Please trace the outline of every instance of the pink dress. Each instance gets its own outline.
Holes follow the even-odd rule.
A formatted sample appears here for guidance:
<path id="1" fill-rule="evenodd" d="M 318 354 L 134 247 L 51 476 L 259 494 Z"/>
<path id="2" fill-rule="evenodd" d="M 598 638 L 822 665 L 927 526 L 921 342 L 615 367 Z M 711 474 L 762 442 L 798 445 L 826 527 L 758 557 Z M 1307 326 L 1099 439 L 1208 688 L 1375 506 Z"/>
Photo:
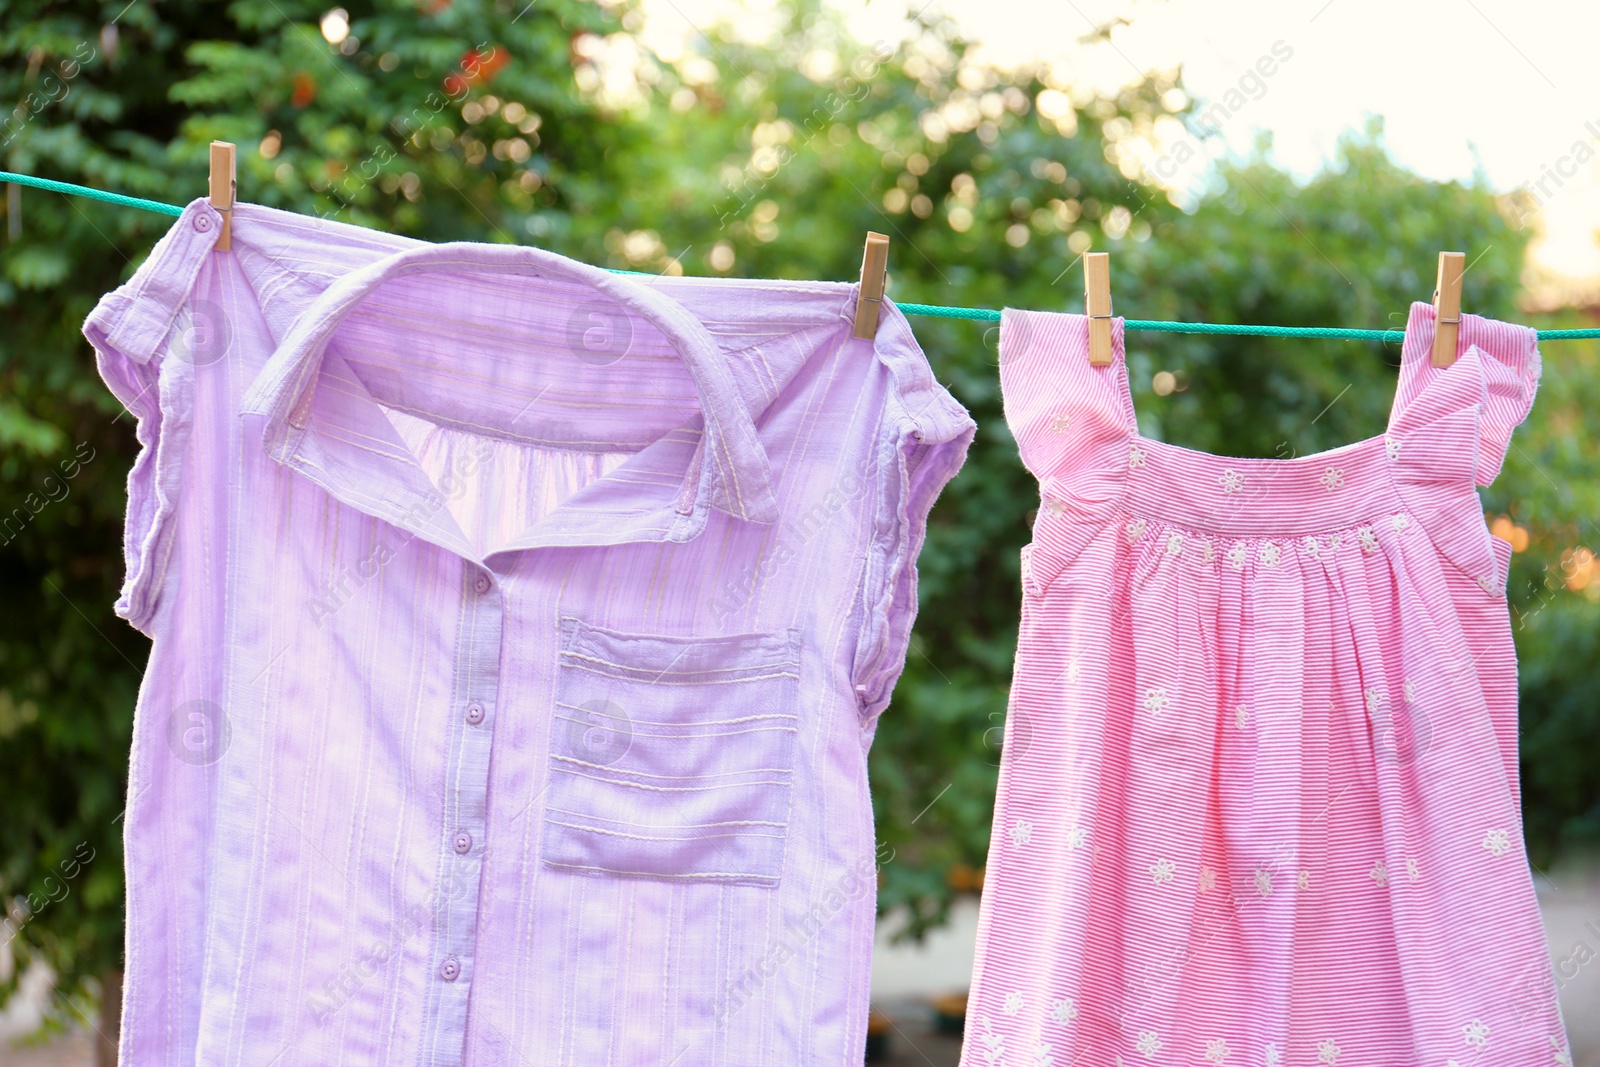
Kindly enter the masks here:
<path id="1" fill-rule="evenodd" d="M 1024 548 L 1022 621 L 968 1010 L 963 1067 L 1108 1067 L 1138 1064 L 1313 1067 L 1539 1067 L 1571 1064 L 1523 841 L 1516 780 L 1516 669 L 1504 589 L 1511 548 L 1488 533 L 1475 486 L 1490 484 L 1534 395 L 1540 366 L 1533 330 L 1465 315 L 1455 364 L 1432 367 L 1433 308 L 1419 302 L 1410 313 L 1396 398 L 1386 434 L 1316 455 L 1279 459 L 1223 458 L 1140 437 L 1128 388 L 1121 320 L 1114 320 L 1114 362 L 1091 368 L 1083 316 L 1005 311 L 1001 327 L 1001 377 L 1007 420 L 1043 492 L 1032 544 Z"/>

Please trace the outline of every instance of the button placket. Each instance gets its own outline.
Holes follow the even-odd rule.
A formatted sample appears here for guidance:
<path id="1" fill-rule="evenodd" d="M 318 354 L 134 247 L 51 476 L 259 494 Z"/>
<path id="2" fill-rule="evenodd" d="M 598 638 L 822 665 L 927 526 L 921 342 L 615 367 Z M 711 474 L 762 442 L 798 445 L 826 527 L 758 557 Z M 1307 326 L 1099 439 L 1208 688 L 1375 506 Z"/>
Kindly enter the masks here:
<path id="1" fill-rule="evenodd" d="M 503 588 L 488 571 L 470 562 L 463 568 L 461 614 L 453 673 L 453 686 L 448 725 L 442 837 L 439 845 L 432 953 L 434 972 L 424 1011 L 424 1064 L 436 1067 L 462 1064 L 477 938 L 482 866 L 488 853 L 486 831 L 488 776 L 493 731 L 484 727 L 488 708 L 498 700 L 498 678 L 504 609 Z"/>

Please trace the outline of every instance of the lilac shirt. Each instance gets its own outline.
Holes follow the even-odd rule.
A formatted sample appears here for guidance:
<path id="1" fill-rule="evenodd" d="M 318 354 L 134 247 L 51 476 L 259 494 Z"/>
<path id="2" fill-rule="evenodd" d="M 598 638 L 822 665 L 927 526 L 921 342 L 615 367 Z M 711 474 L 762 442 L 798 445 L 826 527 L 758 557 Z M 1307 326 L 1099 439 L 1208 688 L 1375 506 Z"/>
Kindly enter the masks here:
<path id="1" fill-rule="evenodd" d="M 128 907 L 122 1062 L 141 1064 L 828 1065 L 861 1062 L 877 879 L 865 754 L 903 662 L 915 606 L 915 561 L 933 498 L 961 464 L 974 424 L 933 377 L 900 312 L 886 304 L 876 343 L 851 339 L 854 285 L 619 276 L 528 247 L 422 243 L 244 204 L 235 210 L 233 252 L 212 252 L 219 218 L 195 200 L 128 284 L 105 297 L 84 325 L 107 383 L 136 416 L 143 450 L 130 477 L 122 615 L 155 639 L 136 713 L 125 833 Z"/>

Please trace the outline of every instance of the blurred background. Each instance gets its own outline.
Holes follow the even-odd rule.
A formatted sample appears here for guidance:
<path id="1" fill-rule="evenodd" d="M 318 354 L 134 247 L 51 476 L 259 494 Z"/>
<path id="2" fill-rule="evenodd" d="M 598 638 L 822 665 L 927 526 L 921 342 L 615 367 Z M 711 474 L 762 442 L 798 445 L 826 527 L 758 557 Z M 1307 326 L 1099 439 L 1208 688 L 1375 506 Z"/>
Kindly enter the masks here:
<path id="1" fill-rule="evenodd" d="M 6 0 L 0 25 L 0 167 L 179 204 L 205 194 L 208 141 L 236 142 L 240 199 L 424 238 L 534 244 L 603 266 L 675 274 L 855 280 L 866 230 L 891 234 L 890 296 L 900 301 L 1082 311 L 1081 253 L 1111 251 L 1115 311 L 1136 318 L 1363 327 L 1403 326 L 1409 302 L 1429 299 L 1439 250 L 1466 252 L 1465 310 L 1545 328 L 1600 324 L 1600 67 L 1592 59 L 1600 6 L 1544 0 L 1436 0 L 1406 5 L 1350 0 L 871 0 L 400 0 L 340 7 L 289 0 Z M 0 1064 L 111 1064 L 123 936 L 120 825 L 132 714 L 146 642 L 109 610 L 122 576 L 123 481 L 136 448 L 130 422 L 100 382 L 78 327 L 99 296 L 126 279 L 170 222 L 159 215 L 5 185 L 0 276 Z M 980 423 L 967 467 L 938 502 L 921 562 L 921 608 L 909 660 L 871 757 L 877 828 L 895 857 L 883 868 L 874 1050 L 884 1064 L 955 1064 L 1019 610 L 1018 559 L 1038 497 L 1001 419 L 993 324 L 913 319 L 932 366 Z M 1496 485 L 1482 492 L 1487 524 L 1514 547 L 1510 608 L 1521 665 L 1521 771 L 1526 830 L 1576 1065 L 1600 1062 L 1600 665 L 1600 341 L 1546 342 L 1543 386 Z M 1213 452 L 1250 456 L 1305 454 L 1382 432 L 1393 391 L 1398 345 L 1131 333 L 1129 363 L 1142 433 Z"/>

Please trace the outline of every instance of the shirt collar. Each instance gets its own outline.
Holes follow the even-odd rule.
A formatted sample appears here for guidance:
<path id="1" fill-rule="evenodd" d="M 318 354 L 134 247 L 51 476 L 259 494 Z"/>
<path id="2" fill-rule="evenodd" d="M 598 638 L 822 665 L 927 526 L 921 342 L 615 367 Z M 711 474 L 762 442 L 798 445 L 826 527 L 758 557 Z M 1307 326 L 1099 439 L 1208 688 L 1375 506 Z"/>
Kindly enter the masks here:
<path id="1" fill-rule="evenodd" d="M 678 496 L 662 513 L 626 516 L 622 507 L 604 524 L 554 525 L 545 537 L 522 537 L 505 549 L 519 549 L 546 543 L 586 544 L 687 539 L 703 528 L 707 506 L 744 521 L 771 523 L 778 518 L 769 462 L 751 414 L 715 339 L 689 310 L 667 296 L 630 278 L 531 247 L 452 243 L 403 250 L 346 275 L 327 289 L 298 319 L 243 398 L 243 412 L 265 416 L 263 443 L 274 459 L 305 474 L 348 503 L 471 559 L 475 554 L 433 485 L 376 402 L 327 343 L 346 316 L 383 282 L 400 274 L 436 271 L 532 276 L 588 286 L 657 328 L 681 358 L 699 398 L 701 431 Z M 384 477 L 374 478 L 370 466 L 377 463 Z M 682 445 L 663 440 L 663 451 Z"/>

